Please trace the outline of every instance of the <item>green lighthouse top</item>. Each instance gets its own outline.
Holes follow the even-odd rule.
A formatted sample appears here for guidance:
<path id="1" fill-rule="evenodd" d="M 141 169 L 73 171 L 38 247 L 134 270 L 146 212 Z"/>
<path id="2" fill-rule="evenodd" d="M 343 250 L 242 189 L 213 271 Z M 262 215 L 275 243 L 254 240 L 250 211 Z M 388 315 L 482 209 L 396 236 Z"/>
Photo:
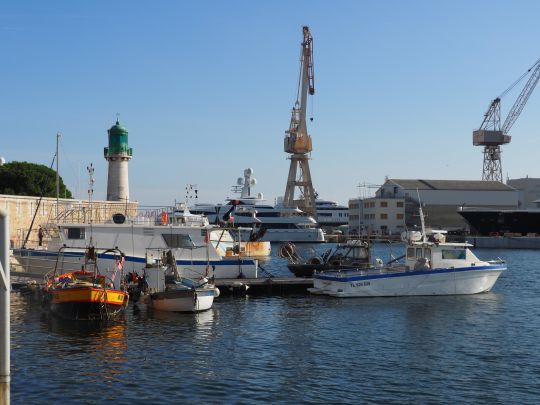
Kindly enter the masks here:
<path id="1" fill-rule="evenodd" d="M 120 134 L 128 134 L 128 130 L 120 124 L 118 119 L 117 118 L 115 125 L 110 128 L 109 130 L 109 134 L 119 135 Z"/>
<path id="2" fill-rule="evenodd" d="M 128 130 L 119 123 L 118 118 L 116 122 L 108 131 L 108 137 L 109 142 L 108 147 L 104 147 L 104 157 L 106 158 L 111 157 L 115 155 L 122 155 L 125 157 L 132 157 L 132 149 L 128 145 Z"/>

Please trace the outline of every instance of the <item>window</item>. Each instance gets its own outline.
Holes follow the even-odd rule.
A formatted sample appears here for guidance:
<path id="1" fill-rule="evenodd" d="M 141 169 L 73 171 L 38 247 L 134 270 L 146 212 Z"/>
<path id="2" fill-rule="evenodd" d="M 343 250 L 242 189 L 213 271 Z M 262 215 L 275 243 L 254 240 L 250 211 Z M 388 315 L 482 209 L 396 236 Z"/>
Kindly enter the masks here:
<path id="1" fill-rule="evenodd" d="M 371 201 L 369 205 L 371 207 L 369 208 L 374 208 L 375 206 L 375 202 L 373 201 Z"/>
<path id="2" fill-rule="evenodd" d="M 407 258 L 414 258 L 415 256 L 415 252 L 414 248 L 407 248 Z"/>
<path id="3" fill-rule="evenodd" d="M 368 214 L 364 214 L 364 219 L 367 219 L 365 220 L 370 219 L 370 215 Z"/>
<path id="4" fill-rule="evenodd" d="M 422 257 L 422 248 L 416 248 L 416 257 Z"/>
<path id="5" fill-rule="evenodd" d="M 463 260 L 466 258 L 466 254 L 465 250 L 460 249 L 456 249 L 454 250 L 442 250 L 442 259 L 459 260 Z"/>
<path id="6" fill-rule="evenodd" d="M 386 207 L 388 206 L 388 202 L 386 201 L 381 201 L 380 203 L 380 207 Z"/>
<path id="7" fill-rule="evenodd" d="M 424 251 L 424 257 L 427 259 L 431 260 L 431 249 L 427 248 L 425 248 Z"/>
<path id="8" fill-rule="evenodd" d="M 401 220 L 404 218 L 404 214 L 403 213 L 399 213 L 397 214 L 396 215 L 396 219 Z"/>
<path id="9" fill-rule="evenodd" d="M 386 219 L 388 218 L 388 214 L 384 213 L 381 213 L 380 215 L 380 219 Z"/>
<path id="10" fill-rule="evenodd" d="M 83 228 L 78 228 L 72 227 L 74 228 L 67 228 L 67 238 L 70 239 L 85 239 L 85 229 Z"/>
<path id="11" fill-rule="evenodd" d="M 189 235 L 185 234 L 174 234 L 168 233 L 170 234 L 161 234 L 164 240 L 169 248 L 192 248 L 195 246 Z"/>
<path id="12" fill-rule="evenodd" d="M 364 203 L 364 208 L 369 208 L 369 203 L 367 202 Z"/>
<path id="13" fill-rule="evenodd" d="M 397 201 L 396 206 L 399 207 L 403 207 L 404 205 L 405 204 L 401 201 Z"/>

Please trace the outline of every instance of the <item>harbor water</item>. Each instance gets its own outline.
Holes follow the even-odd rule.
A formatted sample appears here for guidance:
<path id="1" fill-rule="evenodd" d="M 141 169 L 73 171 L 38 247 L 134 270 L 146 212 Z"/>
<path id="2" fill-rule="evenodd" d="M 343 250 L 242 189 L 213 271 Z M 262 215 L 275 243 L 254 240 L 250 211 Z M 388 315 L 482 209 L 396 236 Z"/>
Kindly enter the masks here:
<path id="1" fill-rule="evenodd" d="M 131 304 L 123 318 L 107 325 L 62 322 L 44 315 L 35 301 L 18 293 L 11 296 L 12 360 L 11 403 L 107 403 L 123 404 L 144 403 L 402 403 L 540 403 L 540 282 L 540 250 L 478 250 L 474 252 L 482 259 L 501 257 L 507 260 L 508 269 L 499 279 L 492 292 L 473 296 L 456 296 L 337 299 L 323 296 L 219 297 L 211 310 L 196 315 L 152 312 L 143 305 L 136 307 Z M 288 275 L 284 260 L 274 256 L 262 266 L 275 275 Z M 376 246 L 377 252 L 384 260 L 388 259 L 386 247 Z"/>

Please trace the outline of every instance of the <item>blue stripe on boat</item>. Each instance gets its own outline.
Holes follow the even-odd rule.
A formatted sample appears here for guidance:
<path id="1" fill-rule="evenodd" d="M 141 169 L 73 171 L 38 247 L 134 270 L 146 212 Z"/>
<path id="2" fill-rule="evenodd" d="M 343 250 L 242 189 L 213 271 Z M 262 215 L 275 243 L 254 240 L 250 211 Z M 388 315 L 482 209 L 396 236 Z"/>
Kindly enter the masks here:
<path id="1" fill-rule="evenodd" d="M 399 277 L 410 276 L 436 274 L 471 271 L 482 271 L 503 270 L 507 269 L 506 265 L 492 265 L 490 266 L 478 266 L 458 268 L 446 268 L 426 270 L 401 272 L 381 274 L 359 275 L 347 276 L 345 271 L 340 272 L 342 273 L 332 272 L 336 274 L 343 274 L 343 276 L 336 276 L 321 274 L 314 274 L 314 278 L 325 280 L 347 282 L 352 281 Z"/>

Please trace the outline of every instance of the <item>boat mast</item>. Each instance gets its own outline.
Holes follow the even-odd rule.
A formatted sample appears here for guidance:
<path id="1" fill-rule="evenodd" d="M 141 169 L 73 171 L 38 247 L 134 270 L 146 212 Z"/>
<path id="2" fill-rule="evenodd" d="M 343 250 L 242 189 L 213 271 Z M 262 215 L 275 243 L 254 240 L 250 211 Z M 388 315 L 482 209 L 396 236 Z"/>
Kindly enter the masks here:
<path id="1" fill-rule="evenodd" d="M 427 241 L 425 226 L 424 216 L 422 207 L 422 203 L 420 197 L 418 189 L 417 190 L 418 199 L 419 205 L 419 212 L 421 224 L 422 238 L 423 243 L 426 243 Z"/>
<path id="2" fill-rule="evenodd" d="M 58 223 L 59 209 L 59 198 L 60 191 L 59 170 L 59 141 L 61 136 L 59 132 L 58 132 L 56 136 L 56 220 Z"/>
<path id="3" fill-rule="evenodd" d="M 93 164 L 91 162 L 90 165 L 86 167 L 89 175 L 88 187 L 89 186 L 88 190 L 89 204 L 89 213 L 90 235 L 90 241 L 89 245 L 92 246 L 93 244 L 93 229 L 92 225 L 93 221 L 93 211 L 92 202 L 93 190 L 94 180 L 93 176 L 94 172 Z"/>

